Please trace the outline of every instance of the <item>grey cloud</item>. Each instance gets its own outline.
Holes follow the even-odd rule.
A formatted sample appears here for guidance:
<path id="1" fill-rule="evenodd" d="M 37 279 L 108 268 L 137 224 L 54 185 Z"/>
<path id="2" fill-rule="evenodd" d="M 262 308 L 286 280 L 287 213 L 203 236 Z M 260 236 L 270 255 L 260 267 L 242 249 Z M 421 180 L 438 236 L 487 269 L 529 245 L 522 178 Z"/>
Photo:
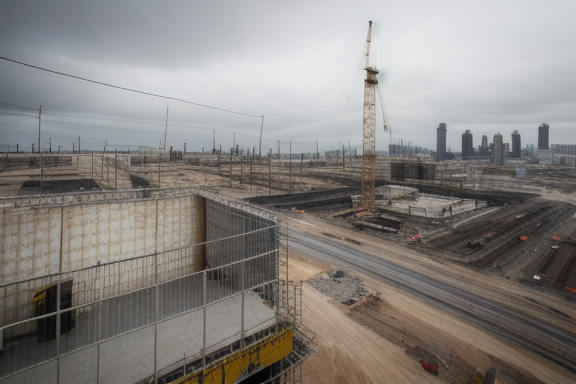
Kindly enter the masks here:
<path id="1" fill-rule="evenodd" d="M 363 75 L 360 64 L 368 19 L 375 20 L 372 57 L 382 72 L 381 87 L 393 129 L 392 140 L 410 140 L 419 145 L 435 149 L 435 129 L 441 121 L 449 124 L 448 144 L 457 150 L 463 129 L 472 129 L 475 138 L 520 129 L 524 144 L 534 140 L 538 124 L 548 122 L 551 127 L 551 140 L 576 142 L 576 27 L 574 20 L 576 5 L 570 1 L 556 1 L 552 7 L 545 1 L 514 2 L 375 2 L 193 1 L 101 1 L 84 2 L 70 1 L 4 1 L 0 6 L 0 56 L 107 83 L 251 114 L 265 115 L 266 137 L 283 139 L 322 138 L 326 140 L 361 143 Z M 0 61 L 0 101 L 35 107 L 42 104 L 48 113 L 84 115 L 110 115 L 118 119 L 162 121 L 168 104 L 173 122 L 252 135 L 259 127 L 258 119 L 222 114 L 212 110 L 120 91 Z M 377 146 L 385 150 L 390 139 L 377 125 Z"/>

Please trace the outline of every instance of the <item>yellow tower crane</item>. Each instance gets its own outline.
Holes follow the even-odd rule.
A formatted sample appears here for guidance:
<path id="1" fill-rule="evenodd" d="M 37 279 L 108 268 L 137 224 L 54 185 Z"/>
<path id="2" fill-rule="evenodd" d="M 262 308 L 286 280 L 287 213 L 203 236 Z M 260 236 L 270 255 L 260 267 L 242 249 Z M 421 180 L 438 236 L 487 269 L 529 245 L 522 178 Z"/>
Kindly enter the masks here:
<path id="1" fill-rule="evenodd" d="M 378 84 L 377 74 L 380 72 L 374 67 L 369 65 L 369 60 L 372 26 L 372 21 L 369 21 L 369 25 L 366 43 L 364 63 L 364 70 L 366 70 L 366 76 L 364 88 L 363 127 L 363 158 L 362 175 L 361 208 L 366 210 L 375 211 L 375 186 L 376 164 L 375 137 L 375 105 L 376 91 Z"/>

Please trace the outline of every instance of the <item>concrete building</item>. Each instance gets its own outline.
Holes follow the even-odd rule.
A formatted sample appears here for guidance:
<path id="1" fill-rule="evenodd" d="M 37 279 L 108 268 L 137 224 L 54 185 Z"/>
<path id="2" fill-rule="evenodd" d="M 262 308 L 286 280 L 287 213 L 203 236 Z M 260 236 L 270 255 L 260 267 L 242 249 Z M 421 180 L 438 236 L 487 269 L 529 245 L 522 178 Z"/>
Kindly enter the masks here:
<path id="1" fill-rule="evenodd" d="M 226 201 L 207 191 L 192 188 L 172 190 L 136 190 L 0 198 L 0 334 L 0 383 L 36 382 L 49 383 L 116 383 L 165 382 L 163 378 L 185 377 L 182 382 L 225 382 L 237 382 L 264 368 L 277 375 L 293 364 L 286 359 L 293 349 L 294 323 L 288 320 L 286 303 L 290 303 L 279 279 L 279 229 L 277 217 L 269 213 L 239 202 Z"/>
<path id="2" fill-rule="evenodd" d="M 438 161 L 442 161 L 446 159 L 446 131 L 447 133 L 446 124 L 444 123 L 440 123 L 438 128 L 437 129 L 437 147 L 436 160 Z"/>
<path id="3" fill-rule="evenodd" d="M 487 157 L 488 155 L 488 142 L 487 135 L 483 135 L 482 137 L 481 150 L 481 156 Z"/>
<path id="4" fill-rule="evenodd" d="M 537 154 L 539 164 L 548 165 L 550 165 L 554 163 L 554 154 L 552 150 L 548 149 L 549 150 L 543 149 L 538 149 Z"/>
<path id="5" fill-rule="evenodd" d="M 538 131 L 538 150 L 549 150 L 549 125 L 544 123 L 539 126 Z"/>
<path id="6" fill-rule="evenodd" d="M 557 165 L 564 166 L 575 167 L 576 165 L 576 155 L 558 154 L 554 154 L 554 164 L 559 164 Z"/>
<path id="7" fill-rule="evenodd" d="M 469 157 L 473 157 L 474 155 L 473 139 L 473 135 L 470 130 L 466 130 L 464 134 L 462 134 L 462 158 L 465 159 Z"/>
<path id="8" fill-rule="evenodd" d="M 435 180 L 436 176 L 436 164 L 425 163 L 418 161 L 411 161 L 407 160 L 400 162 L 391 162 L 391 179 L 396 180 L 403 181 L 407 179 L 424 180 Z"/>
<path id="9" fill-rule="evenodd" d="M 517 130 L 514 130 L 512 134 L 512 152 L 511 157 L 514 158 L 521 158 L 521 137 Z"/>
<path id="10" fill-rule="evenodd" d="M 499 132 L 494 136 L 493 140 L 493 144 L 494 162 L 495 165 L 503 165 L 504 163 L 504 149 L 502 136 Z"/>
<path id="11" fill-rule="evenodd" d="M 553 144 L 552 143 L 551 148 L 553 150 L 554 154 L 563 155 L 576 155 L 576 144 Z"/>

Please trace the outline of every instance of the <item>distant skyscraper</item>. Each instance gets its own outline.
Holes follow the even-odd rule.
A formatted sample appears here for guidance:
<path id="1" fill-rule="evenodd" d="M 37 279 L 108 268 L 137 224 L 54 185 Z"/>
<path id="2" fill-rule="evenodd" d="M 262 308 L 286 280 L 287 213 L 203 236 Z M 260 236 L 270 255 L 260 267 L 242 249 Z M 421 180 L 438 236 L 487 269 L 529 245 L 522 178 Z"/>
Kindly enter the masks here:
<path id="1" fill-rule="evenodd" d="M 544 123 L 539 126 L 538 133 L 538 149 L 541 150 L 548 150 L 549 148 L 549 125 Z"/>
<path id="2" fill-rule="evenodd" d="M 481 152 L 481 156 L 488 156 L 488 140 L 486 135 L 483 135 L 482 137 Z"/>
<path id="3" fill-rule="evenodd" d="M 463 160 L 465 158 L 474 156 L 473 137 L 473 136 L 470 130 L 466 130 L 464 134 L 462 134 L 462 156 Z"/>
<path id="4" fill-rule="evenodd" d="M 437 149 L 436 160 L 438 161 L 442 161 L 446 159 L 446 131 L 447 133 L 446 124 L 444 123 L 440 123 L 438 128 L 437 129 Z"/>
<path id="5" fill-rule="evenodd" d="M 517 130 L 514 130 L 512 134 L 512 153 L 511 157 L 514 158 L 521 158 L 521 137 Z"/>
<path id="6" fill-rule="evenodd" d="M 501 134 L 497 133 L 494 137 L 493 140 L 495 165 L 503 165 L 504 163 L 504 152 L 503 139 Z"/>

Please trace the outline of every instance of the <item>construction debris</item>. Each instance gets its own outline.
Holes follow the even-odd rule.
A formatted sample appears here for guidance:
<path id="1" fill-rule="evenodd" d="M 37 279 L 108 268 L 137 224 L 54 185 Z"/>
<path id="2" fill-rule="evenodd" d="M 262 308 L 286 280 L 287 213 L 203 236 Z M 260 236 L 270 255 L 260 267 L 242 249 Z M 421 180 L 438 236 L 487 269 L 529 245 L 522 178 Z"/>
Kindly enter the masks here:
<path id="1" fill-rule="evenodd" d="M 322 273 L 308 280 L 308 284 L 320 292 L 345 305 L 351 306 L 359 302 L 368 297 L 370 293 L 364 286 L 363 282 L 358 278 L 352 276 L 341 270 L 333 270 L 327 273 Z"/>

